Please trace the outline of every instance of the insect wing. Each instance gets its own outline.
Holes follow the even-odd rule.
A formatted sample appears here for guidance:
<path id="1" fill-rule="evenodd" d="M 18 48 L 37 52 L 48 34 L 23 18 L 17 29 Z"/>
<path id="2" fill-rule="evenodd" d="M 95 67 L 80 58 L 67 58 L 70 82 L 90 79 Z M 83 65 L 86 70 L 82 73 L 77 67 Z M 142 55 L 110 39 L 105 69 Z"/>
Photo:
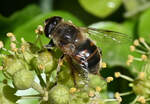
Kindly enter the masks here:
<path id="1" fill-rule="evenodd" d="M 128 43 L 132 40 L 131 39 L 128 35 L 122 33 L 109 30 L 100 29 L 92 28 L 82 28 L 86 35 L 97 43 L 97 44 L 102 43 L 110 43 L 108 44 L 113 43 Z"/>

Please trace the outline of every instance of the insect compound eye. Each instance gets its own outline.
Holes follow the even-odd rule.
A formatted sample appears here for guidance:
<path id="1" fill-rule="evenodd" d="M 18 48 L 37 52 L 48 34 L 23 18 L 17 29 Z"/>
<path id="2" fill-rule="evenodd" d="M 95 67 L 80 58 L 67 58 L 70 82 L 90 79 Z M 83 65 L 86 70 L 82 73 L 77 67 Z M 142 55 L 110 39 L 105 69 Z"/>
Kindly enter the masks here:
<path id="1" fill-rule="evenodd" d="M 62 17 L 56 16 L 49 18 L 45 20 L 45 25 L 44 32 L 47 38 L 48 37 L 49 38 L 51 34 L 57 25 L 62 19 Z"/>

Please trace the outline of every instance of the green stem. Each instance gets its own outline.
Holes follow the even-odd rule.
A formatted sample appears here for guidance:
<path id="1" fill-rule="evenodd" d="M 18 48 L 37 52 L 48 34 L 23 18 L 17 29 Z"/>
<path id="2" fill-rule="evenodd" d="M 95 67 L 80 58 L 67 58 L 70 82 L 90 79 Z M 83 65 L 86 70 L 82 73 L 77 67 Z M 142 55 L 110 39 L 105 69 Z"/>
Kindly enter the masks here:
<path id="1" fill-rule="evenodd" d="M 35 69 L 35 71 L 40 81 L 40 85 L 41 83 L 42 87 L 46 87 L 46 84 L 43 79 L 41 75 L 39 70 L 37 69 Z"/>
<path id="2" fill-rule="evenodd" d="M 121 73 L 120 77 L 129 81 L 132 82 L 135 80 L 125 75 L 122 75 Z"/>
<path id="3" fill-rule="evenodd" d="M 41 96 L 40 94 L 36 95 L 31 95 L 19 96 L 21 99 L 32 98 L 39 98 L 40 100 Z"/>
<path id="4" fill-rule="evenodd" d="M 117 99 L 105 99 L 104 102 L 110 102 L 117 101 Z"/>
<path id="5" fill-rule="evenodd" d="M 35 82 L 33 82 L 32 87 L 34 89 L 40 93 L 40 94 L 44 95 L 44 90 L 40 85 Z"/>
<path id="6" fill-rule="evenodd" d="M 120 93 L 120 96 L 124 96 L 129 95 L 133 93 L 133 91 L 128 91 L 130 92 Z"/>
<path id="7" fill-rule="evenodd" d="M 137 100 L 137 98 L 140 96 L 138 96 L 129 104 L 136 104 Z"/>

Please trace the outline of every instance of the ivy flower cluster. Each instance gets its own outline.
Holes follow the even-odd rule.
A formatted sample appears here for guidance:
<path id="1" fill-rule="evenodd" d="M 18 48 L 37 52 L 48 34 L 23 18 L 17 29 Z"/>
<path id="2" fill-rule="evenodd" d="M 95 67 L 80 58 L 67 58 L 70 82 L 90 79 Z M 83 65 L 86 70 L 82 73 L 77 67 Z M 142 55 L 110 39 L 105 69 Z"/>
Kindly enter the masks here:
<path id="1" fill-rule="evenodd" d="M 28 98 L 33 98 L 38 99 L 40 104 L 106 104 L 111 101 L 111 104 L 117 104 L 121 102 L 122 100 L 120 96 L 115 97 L 117 98 L 110 99 L 107 94 L 108 94 L 107 89 L 107 83 L 109 83 L 113 81 L 113 77 L 108 77 L 105 79 L 100 78 L 98 75 L 89 74 L 88 77 L 89 76 L 88 84 L 85 84 L 84 81 L 85 80 L 80 74 L 76 73 L 77 79 L 76 77 L 77 85 L 75 87 L 74 82 L 72 78 L 71 71 L 69 70 L 69 66 L 67 62 L 62 63 L 61 68 L 62 69 L 58 75 L 57 77 L 57 74 L 56 69 L 58 61 L 58 56 L 56 55 L 59 55 L 60 51 L 59 49 L 51 49 L 50 51 L 44 48 L 39 36 L 43 34 L 43 27 L 39 25 L 35 32 L 37 34 L 36 41 L 37 42 L 33 43 L 28 42 L 23 38 L 21 38 L 21 42 L 18 41 L 13 33 L 7 33 L 7 36 L 10 40 L 9 49 L 5 48 L 5 44 L 1 41 L 0 42 L 0 49 L 2 53 L 0 54 L 0 58 L 2 61 L 2 65 L 0 66 L 0 70 L 3 74 L 5 76 L 3 80 L 0 84 L 0 96 L 2 93 L 3 98 L 0 97 L 0 103 L 8 102 L 11 104 L 15 104 L 19 99 Z M 24 95 L 18 96 L 14 94 L 19 90 L 24 90 L 28 89 L 31 88 L 38 92 L 38 94 L 36 95 Z M 11 89 L 12 93 L 7 93 L 3 90 L 6 89 Z M 106 63 L 102 63 L 102 67 L 106 69 Z M 13 100 L 8 99 L 12 96 Z M 40 44 L 40 46 L 37 45 L 38 41 Z M 37 77 L 39 81 L 35 80 Z M 45 77 L 42 76 L 44 75 Z"/>

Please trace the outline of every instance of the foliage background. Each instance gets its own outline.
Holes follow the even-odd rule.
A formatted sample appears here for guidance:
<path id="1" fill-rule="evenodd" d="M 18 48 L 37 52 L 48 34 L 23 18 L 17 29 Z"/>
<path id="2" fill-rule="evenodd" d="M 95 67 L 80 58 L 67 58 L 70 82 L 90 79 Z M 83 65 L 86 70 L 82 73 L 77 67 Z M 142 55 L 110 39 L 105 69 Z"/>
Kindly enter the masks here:
<path id="1" fill-rule="evenodd" d="M 129 36 L 131 40 L 133 40 L 139 37 L 145 37 L 146 41 L 150 42 L 150 28 L 149 30 L 150 24 L 150 15 L 149 0 L 92 0 L 21 0 L 3 0 L 0 4 L 0 40 L 3 40 L 7 46 L 9 42 L 6 36 L 6 32 L 12 32 L 16 35 L 17 39 L 24 37 L 28 41 L 35 42 L 35 35 L 34 31 L 39 24 L 43 25 L 43 21 L 48 17 L 58 15 L 63 17 L 67 20 L 72 20 L 75 25 L 80 26 L 84 26 L 86 27 L 91 25 L 94 27 L 108 29 L 124 33 Z M 131 68 L 126 66 L 126 61 L 129 53 L 130 55 L 129 47 L 132 42 L 127 43 L 122 45 L 111 45 L 103 41 L 100 45 L 103 51 L 103 60 L 108 63 L 108 68 L 101 72 L 104 77 L 113 76 L 113 72 L 119 71 L 129 76 L 134 77 L 135 75 L 131 69 Z M 112 82 L 108 85 L 108 89 L 110 92 L 126 92 L 132 90 L 128 86 L 128 81 L 121 79 L 117 79 Z M 122 104 L 127 104 L 135 98 L 134 94 L 127 96 L 123 97 L 123 101 Z M 135 63 L 138 71 L 141 71 L 141 63 Z M 43 35 L 42 39 L 45 44 L 49 42 Z M 112 8 L 108 7 L 107 3 L 113 3 Z"/>

